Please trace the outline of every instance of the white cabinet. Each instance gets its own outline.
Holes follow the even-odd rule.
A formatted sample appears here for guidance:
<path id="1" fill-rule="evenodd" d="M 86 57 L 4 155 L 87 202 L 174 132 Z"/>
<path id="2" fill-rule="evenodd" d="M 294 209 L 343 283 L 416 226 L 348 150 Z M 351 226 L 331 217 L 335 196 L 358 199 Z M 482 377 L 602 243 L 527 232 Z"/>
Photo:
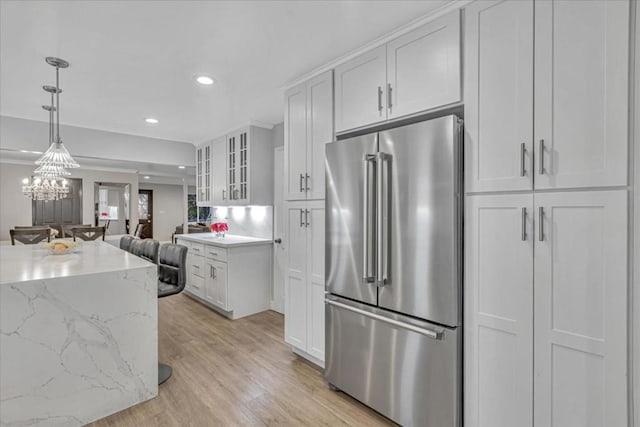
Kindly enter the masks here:
<path id="1" fill-rule="evenodd" d="M 627 401 L 627 190 L 472 196 L 467 198 L 465 294 L 465 424 L 471 426 L 582 426 L 589 425 L 626 426 Z"/>
<path id="2" fill-rule="evenodd" d="M 535 14 L 535 134 L 537 162 L 536 188 L 560 188 L 627 185 L 629 83 L 629 2 L 604 0 L 576 1 L 536 1 Z"/>
<path id="3" fill-rule="evenodd" d="M 538 1 L 528 0 L 505 0 L 501 1 L 476 1 L 465 9 L 465 116 L 466 192 L 476 192 L 595 187 L 627 185 L 628 161 L 629 2 L 625 0 L 561 1 Z"/>
<path id="4" fill-rule="evenodd" d="M 211 184 L 212 202 L 213 205 L 218 205 L 226 203 L 227 199 L 227 190 L 226 186 L 227 181 L 226 158 L 226 137 L 215 139 L 211 144 L 211 159 L 212 169 L 211 176 L 212 180 Z"/>
<path id="5" fill-rule="evenodd" d="M 323 199 L 325 191 L 324 158 L 325 144 L 333 140 L 333 71 L 328 71 L 314 78 L 287 91 L 285 95 L 285 183 L 286 189 L 285 196 L 287 200 Z"/>
<path id="6" fill-rule="evenodd" d="M 233 320 L 270 309 L 272 266 L 272 246 L 269 241 L 257 244 L 223 247 L 204 238 L 199 238 L 195 235 L 179 235 L 176 239 L 178 243 L 188 247 L 187 260 L 187 282 L 185 288 L 186 293 L 227 317 Z"/>
<path id="7" fill-rule="evenodd" d="M 335 68 L 336 133 L 373 124 L 386 120 L 410 115 L 455 103 L 461 101 L 460 58 L 460 12 L 456 10 L 400 37 L 384 45 L 363 54 Z"/>
<path id="8" fill-rule="evenodd" d="M 627 219 L 627 190 L 535 194 L 536 221 L 535 249 L 534 360 L 534 418 L 536 426 L 627 426 Z"/>
<path id="9" fill-rule="evenodd" d="M 466 191 L 473 192 L 532 189 L 533 185 L 533 63 L 534 13 L 533 0 L 500 0 L 496 1 L 476 1 L 465 9 L 465 158 L 466 170 L 465 177 Z"/>
<path id="10" fill-rule="evenodd" d="M 226 145 L 226 192 L 222 197 L 228 205 L 271 205 L 273 201 L 273 160 L 271 131 L 266 129 L 254 126 L 250 126 L 231 133 L 227 136 Z"/>
<path id="11" fill-rule="evenodd" d="M 196 148 L 196 201 L 198 206 L 206 206 L 210 204 L 211 200 L 211 145 L 208 143 Z"/>
<path id="12" fill-rule="evenodd" d="M 324 362 L 324 335 L 325 331 L 324 308 L 324 201 L 314 201 L 312 202 L 293 202 L 289 203 L 286 210 L 287 220 L 287 254 L 288 262 L 285 286 L 285 341 L 290 344 L 304 356 L 310 355 L 315 363 Z"/>
<path id="13" fill-rule="evenodd" d="M 465 322 L 464 333 L 465 363 L 464 411 L 465 425 L 495 427 L 532 426 L 533 406 L 533 197 L 529 195 L 472 196 L 467 198 L 466 215 L 466 265 L 464 292 Z"/>

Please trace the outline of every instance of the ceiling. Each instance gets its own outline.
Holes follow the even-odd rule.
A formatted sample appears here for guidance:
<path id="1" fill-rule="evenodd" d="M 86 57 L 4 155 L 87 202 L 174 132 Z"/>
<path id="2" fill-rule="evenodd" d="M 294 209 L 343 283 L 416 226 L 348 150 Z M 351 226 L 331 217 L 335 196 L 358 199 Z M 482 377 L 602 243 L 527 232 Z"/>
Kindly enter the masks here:
<path id="1" fill-rule="evenodd" d="M 282 92 L 288 82 L 438 8 L 451 0 L 391 1 L 45 1 L 21 1 L 1 0 L 0 5 L 0 115 L 47 121 L 49 116 L 39 106 L 49 100 L 40 85 L 54 83 L 55 72 L 43 59 L 47 56 L 58 56 L 70 62 L 71 68 L 61 71 L 61 123 L 129 134 L 196 143 L 209 139 L 250 122 L 273 124 L 283 121 Z M 198 73 L 208 74 L 217 82 L 212 86 L 201 86 L 193 78 Z M 143 121 L 145 117 L 156 117 L 160 123 L 151 126 Z"/>

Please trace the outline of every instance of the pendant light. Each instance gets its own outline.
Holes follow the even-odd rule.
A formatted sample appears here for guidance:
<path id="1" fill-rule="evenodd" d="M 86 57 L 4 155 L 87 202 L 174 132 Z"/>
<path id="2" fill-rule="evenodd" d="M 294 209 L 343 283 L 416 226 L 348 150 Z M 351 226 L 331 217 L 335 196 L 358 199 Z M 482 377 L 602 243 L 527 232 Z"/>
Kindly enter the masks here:
<path id="1" fill-rule="evenodd" d="M 55 135 L 52 143 L 44 154 L 35 163 L 41 166 L 44 165 L 61 169 L 77 168 L 79 165 L 70 154 L 64 145 L 60 135 L 60 122 L 59 118 L 60 112 L 60 104 L 59 99 L 60 95 L 59 80 L 59 72 L 60 68 L 68 68 L 69 64 L 68 62 L 59 58 L 51 57 L 47 57 L 46 62 L 50 65 L 56 68 L 56 84 L 55 99 L 56 97 L 55 114 L 56 118 L 55 123 Z"/>
<path id="2" fill-rule="evenodd" d="M 39 176 L 51 180 L 53 180 L 67 176 L 72 174 L 62 167 L 54 164 L 42 164 L 33 172 Z M 49 143 L 48 147 L 50 148 L 54 141 L 54 129 L 53 114 L 56 110 L 54 103 L 54 94 L 62 92 L 60 89 L 52 86 L 43 86 L 43 90 L 51 94 L 51 101 L 50 105 L 43 105 L 42 108 L 49 112 Z"/>

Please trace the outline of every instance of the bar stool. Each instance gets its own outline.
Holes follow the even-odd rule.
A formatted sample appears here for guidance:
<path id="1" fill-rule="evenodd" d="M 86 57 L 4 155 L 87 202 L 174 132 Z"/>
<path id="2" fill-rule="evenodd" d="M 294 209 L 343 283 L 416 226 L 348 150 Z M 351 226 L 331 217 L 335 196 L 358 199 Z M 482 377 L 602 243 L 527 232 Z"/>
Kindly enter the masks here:
<path id="1" fill-rule="evenodd" d="M 135 239 L 134 237 L 129 235 L 125 235 L 120 238 L 119 247 L 119 248 L 128 252 L 131 245 L 131 244 Z"/>
<path id="2" fill-rule="evenodd" d="M 161 298 L 180 293 L 184 290 L 186 282 L 186 258 L 188 249 L 186 246 L 174 244 L 165 244 L 160 247 L 158 258 L 158 298 Z M 158 385 L 164 383 L 172 374 L 172 368 L 168 365 L 159 363 L 158 370 Z"/>

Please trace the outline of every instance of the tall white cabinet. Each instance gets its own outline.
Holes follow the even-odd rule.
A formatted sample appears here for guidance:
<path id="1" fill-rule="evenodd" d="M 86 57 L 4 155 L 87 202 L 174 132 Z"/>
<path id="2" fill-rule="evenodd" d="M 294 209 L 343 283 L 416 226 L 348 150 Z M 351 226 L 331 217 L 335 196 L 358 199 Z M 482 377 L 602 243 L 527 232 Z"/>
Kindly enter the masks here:
<path id="1" fill-rule="evenodd" d="M 627 371 L 628 201 L 629 0 L 560 1 L 500 0 L 472 2 L 465 10 L 465 185 L 466 189 L 464 319 L 465 367 L 464 414 L 465 426 L 627 426 Z"/>
<path id="2" fill-rule="evenodd" d="M 324 335 L 325 331 L 324 312 L 324 224 L 325 220 L 324 207 L 324 201 L 314 201 L 312 202 L 290 202 L 286 210 L 286 231 L 288 239 L 287 267 L 285 289 L 285 341 L 291 345 L 304 356 L 310 355 L 313 361 L 320 364 L 324 363 Z"/>

